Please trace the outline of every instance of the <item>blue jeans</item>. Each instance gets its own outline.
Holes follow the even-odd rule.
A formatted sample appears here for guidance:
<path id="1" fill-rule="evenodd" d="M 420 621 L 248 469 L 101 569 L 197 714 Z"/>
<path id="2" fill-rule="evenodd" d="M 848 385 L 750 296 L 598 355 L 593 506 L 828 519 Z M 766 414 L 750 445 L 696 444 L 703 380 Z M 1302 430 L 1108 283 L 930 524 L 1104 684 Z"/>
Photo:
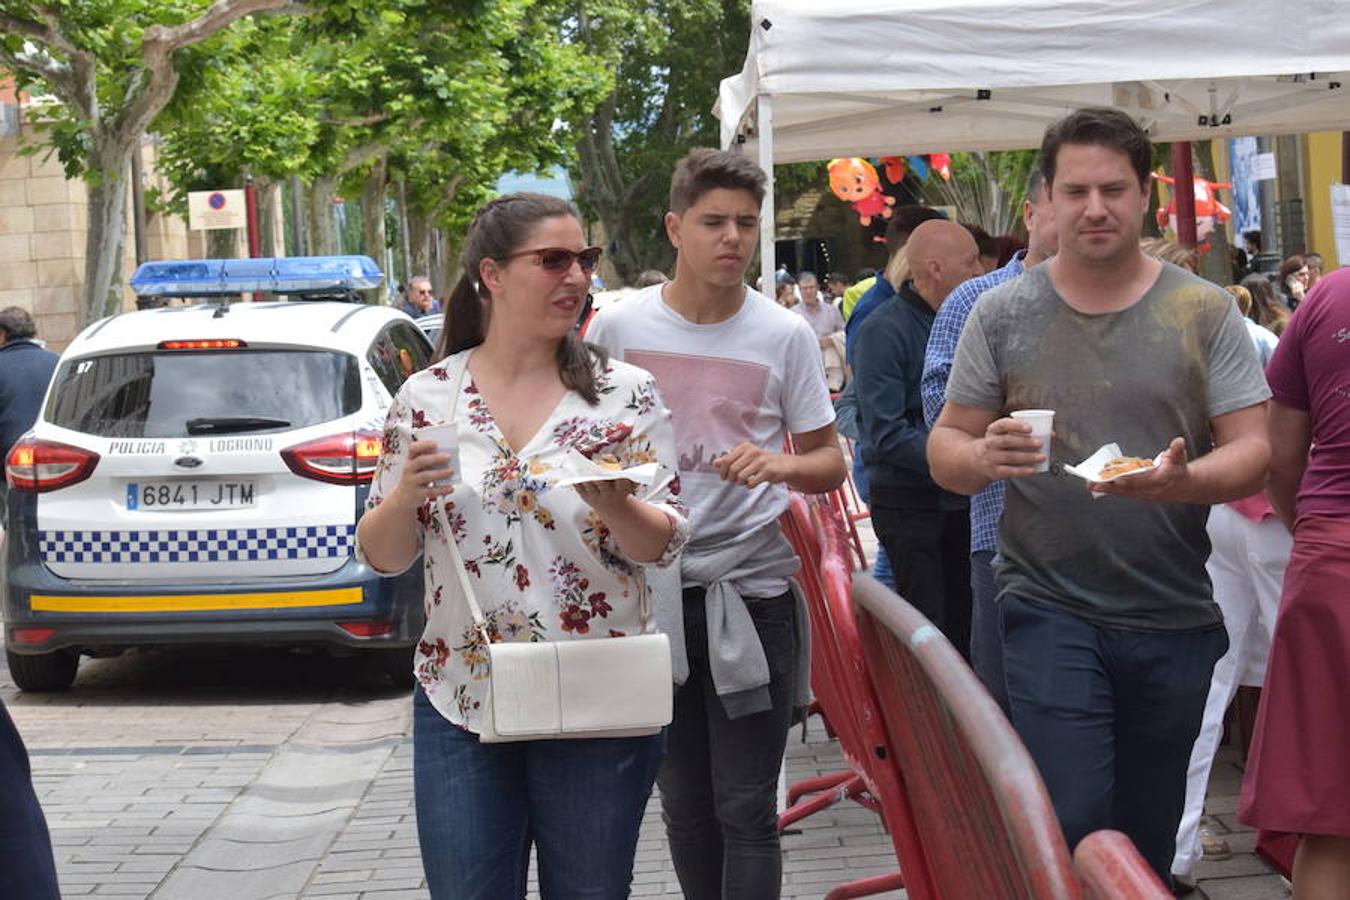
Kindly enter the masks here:
<path id="1" fill-rule="evenodd" d="M 971 665 L 978 677 L 1006 715 L 1009 711 L 1003 655 L 1003 645 L 997 600 L 998 590 L 993 569 L 994 550 L 980 550 L 972 552 L 970 560 L 970 575 L 972 602 L 970 650 Z"/>
<path id="2" fill-rule="evenodd" d="M 57 900 L 60 896 L 52 848 L 46 821 L 33 787 L 28 754 L 19 733 L 2 702 L 0 702 L 0 897 L 30 900 Z"/>
<path id="3" fill-rule="evenodd" d="M 536 848 L 541 896 L 547 900 L 581 898 L 619 900 L 628 896 L 639 828 L 663 750 L 664 734 L 638 738 L 542 741 L 482 745 L 475 734 L 455 726 L 440 715 L 419 687 L 414 696 L 414 784 L 419 843 L 432 900 L 505 900 L 525 897 L 530 844 Z"/>
<path id="4" fill-rule="evenodd" d="M 729 720 L 709 675 L 704 591 L 699 587 L 684 590 L 684 622 L 690 677 L 677 693 L 667 755 L 658 774 L 663 814 L 675 870 L 686 900 L 774 900 L 780 896 L 782 867 L 777 821 L 777 782 L 792 716 L 796 650 L 796 601 L 791 593 L 768 599 L 750 600 L 747 605 L 769 664 L 771 709 Z"/>
<path id="5" fill-rule="evenodd" d="M 874 562 L 870 572 L 871 576 L 886 587 L 894 591 L 896 587 L 894 574 L 887 554 L 884 545 L 878 544 L 874 558 Z M 862 462 L 860 449 L 855 454 L 853 465 L 853 477 L 855 490 L 863 503 L 869 503 L 869 483 L 867 479 L 866 469 Z"/>
<path id="6" fill-rule="evenodd" d="M 1201 723 L 1214 665 L 1228 647 L 1223 624 L 1197 630 L 1163 632 L 1130 630 L 1101 625 L 1055 607 L 1005 593 L 1000 603 L 1008 691 L 1014 725 L 1041 772 L 1070 850 L 1091 831 L 1111 827 L 1128 835 L 1165 885 L 1169 882 L 1178 825 L 1184 805 L 1189 760 Z"/>

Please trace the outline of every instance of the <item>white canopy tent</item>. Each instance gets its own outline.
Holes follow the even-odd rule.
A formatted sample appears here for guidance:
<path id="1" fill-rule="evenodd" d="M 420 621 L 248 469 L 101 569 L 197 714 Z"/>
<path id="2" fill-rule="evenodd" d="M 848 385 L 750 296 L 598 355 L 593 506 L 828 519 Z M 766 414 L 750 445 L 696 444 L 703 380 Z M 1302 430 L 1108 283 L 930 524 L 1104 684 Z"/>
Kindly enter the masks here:
<path id="1" fill-rule="evenodd" d="M 721 82 L 718 110 L 724 148 L 742 144 L 771 174 L 772 164 L 830 158 L 1038 147 L 1046 125 L 1074 109 L 1091 105 L 1113 106 L 1133 114 L 1160 142 L 1350 128 L 1350 0 L 906 0 L 753 0 L 750 45 L 742 72 Z M 771 180 L 760 243 L 766 283 L 772 285 L 773 203 Z"/>

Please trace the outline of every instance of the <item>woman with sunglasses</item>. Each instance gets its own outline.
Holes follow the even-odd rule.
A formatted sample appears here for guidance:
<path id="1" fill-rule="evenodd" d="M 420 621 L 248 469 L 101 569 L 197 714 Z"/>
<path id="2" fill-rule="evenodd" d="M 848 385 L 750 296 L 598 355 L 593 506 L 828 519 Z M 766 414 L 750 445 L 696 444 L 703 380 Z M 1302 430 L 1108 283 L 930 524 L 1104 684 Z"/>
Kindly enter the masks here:
<path id="1" fill-rule="evenodd" d="M 486 646 L 462 594 L 448 540 L 455 540 L 493 642 L 597 640 L 655 630 L 651 616 L 643 617 L 646 567 L 674 562 L 688 532 L 679 494 L 670 417 L 649 373 L 615 360 L 575 337 L 572 331 L 601 251 L 587 246 L 574 208 L 563 200 L 536 194 L 513 194 L 491 201 L 478 212 L 465 239 L 461 276 L 446 311 L 440 362 L 408 379 L 390 409 L 380 461 L 358 533 L 358 555 L 376 570 L 392 575 L 424 555 L 427 625 L 415 657 L 414 778 L 419 840 L 433 900 L 524 897 L 530 845 L 536 848 L 541 893 L 544 898 L 627 897 L 639 827 L 663 749 L 664 736 L 482 744 L 478 739 L 488 671 Z M 661 463 L 661 476 L 640 491 L 628 480 L 559 487 L 561 472 L 576 452 L 609 467 Z M 458 437 L 458 466 L 431 441 L 414 439 L 421 429 L 452 422 Z"/>

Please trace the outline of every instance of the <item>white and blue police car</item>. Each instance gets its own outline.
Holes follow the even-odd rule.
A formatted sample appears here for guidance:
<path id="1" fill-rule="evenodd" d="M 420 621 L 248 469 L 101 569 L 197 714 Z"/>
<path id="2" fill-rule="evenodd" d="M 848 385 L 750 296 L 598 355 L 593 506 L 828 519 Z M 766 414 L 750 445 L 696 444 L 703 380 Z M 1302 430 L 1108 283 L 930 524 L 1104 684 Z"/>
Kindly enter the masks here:
<path id="1" fill-rule="evenodd" d="M 242 642 L 366 651 L 401 686 L 412 683 L 412 651 L 425 622 L 420 566 L 396 578 L 382 578 L 353 558 L 354 534 L 380 451 L 383 422 L 393 395 L 408 376 L 431 361 L 432 346 L 410 317 L 395 309 L 359 303 L 355 291 L 378 286 L 383 276 L 366 257 L 292 258 L 143 263 L 131 281 L 143 304 L 190 296 L 199 302 L 114 315 L 90 325 L 65 349 L 35 426 L 6 457 L 8 521 L 3 607 L 8 664 L 16 685 L 27 691 L 63 690 L 73 683 L 81 654 L 110 655 L 133 646 Z M 265 299 L 253 302 L 229 302 L 244 293 Z"/>

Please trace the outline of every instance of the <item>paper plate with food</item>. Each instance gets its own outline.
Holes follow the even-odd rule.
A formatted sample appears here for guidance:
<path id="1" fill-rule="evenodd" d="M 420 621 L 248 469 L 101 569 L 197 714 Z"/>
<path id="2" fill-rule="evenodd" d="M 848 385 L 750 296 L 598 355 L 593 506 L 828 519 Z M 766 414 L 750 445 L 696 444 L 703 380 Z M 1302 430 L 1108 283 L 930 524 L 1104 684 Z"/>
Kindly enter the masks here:
<path id="1" fill-rule="evenodd" d="M 656 480 L 659 470 L 659 463 L 648 463 L 624 469 L 620 460 L 611 454 L 600 454 L 593 458 L 589 458 L 572 448 L 556 471 L 560 477 L 555 483 L 556 488 L 585 483 L 626 479 L 640 485 L 650 485 Z"/>
<path id="2" fill-rule="evenodd" d="M 1116 443 L 1105 445 L 1085 460 L 1077 465 L 1064 467 L 1065 471 L 1091 482 L 1102 483 L 1152 470 L 1159 465 L 1164 455 L 1165 451 L 1152 458 L 1135 457 L 1125 455 Z"/>

